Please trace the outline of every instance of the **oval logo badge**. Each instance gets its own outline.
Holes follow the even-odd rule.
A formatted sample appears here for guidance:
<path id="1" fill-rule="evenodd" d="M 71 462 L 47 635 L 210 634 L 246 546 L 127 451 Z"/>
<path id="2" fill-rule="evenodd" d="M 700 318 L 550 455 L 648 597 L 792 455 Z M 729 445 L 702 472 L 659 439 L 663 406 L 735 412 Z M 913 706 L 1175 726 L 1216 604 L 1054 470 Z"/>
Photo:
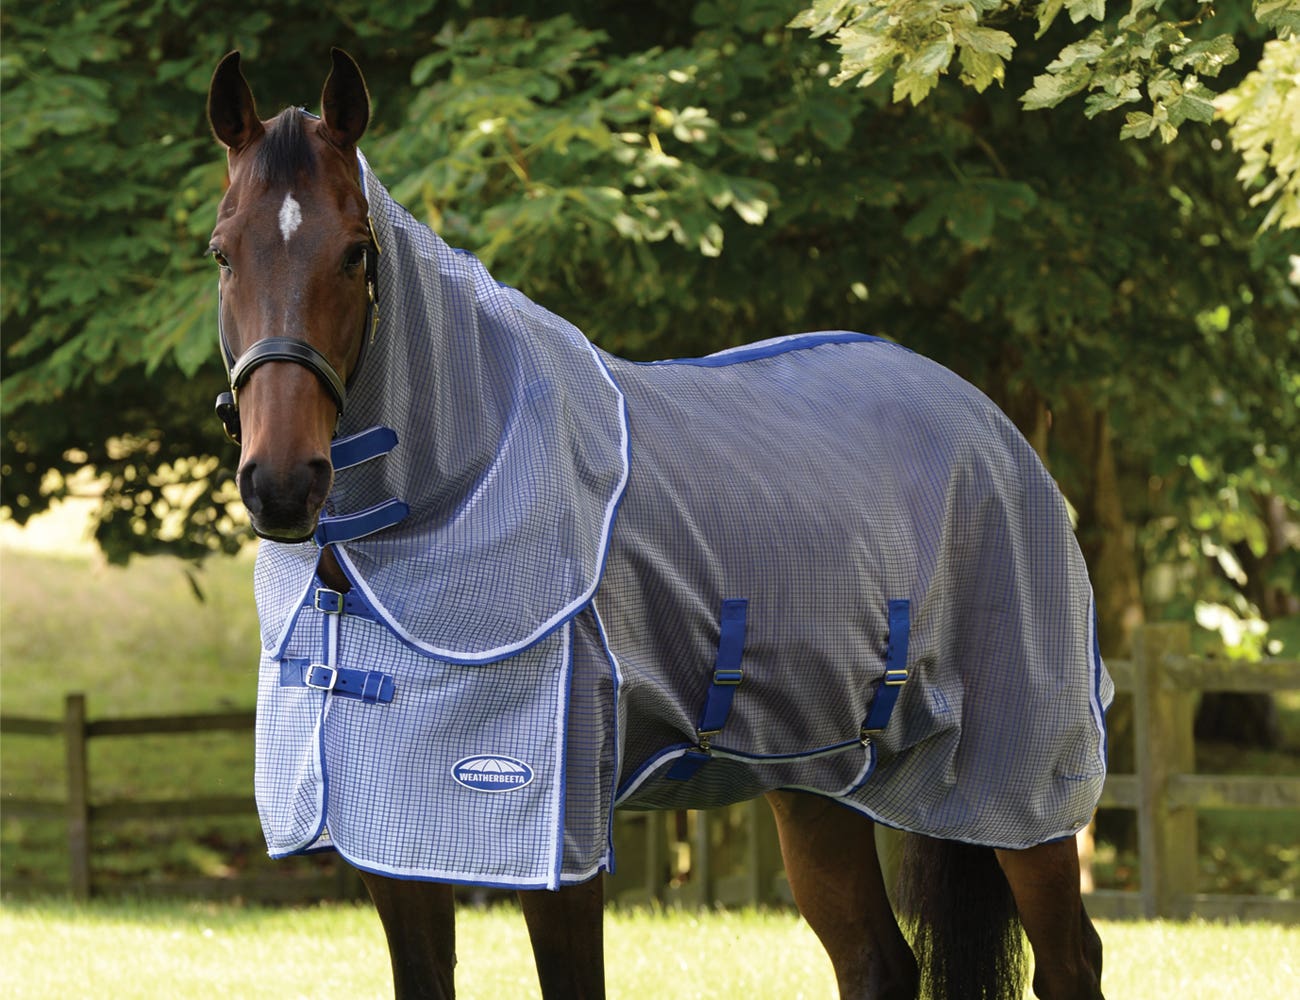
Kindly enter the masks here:
<path id="1" fill-rule="evenodd" d="M 472 790 L 484 792 L 505 792 L 517 790 L 529 784 L 534 779 L 534 772 L 528 764 L 514 758 L 500 755 L 486 754 L 467 757 L 455 763 L 452 768 L 452 776 L 460 784 Z"/>

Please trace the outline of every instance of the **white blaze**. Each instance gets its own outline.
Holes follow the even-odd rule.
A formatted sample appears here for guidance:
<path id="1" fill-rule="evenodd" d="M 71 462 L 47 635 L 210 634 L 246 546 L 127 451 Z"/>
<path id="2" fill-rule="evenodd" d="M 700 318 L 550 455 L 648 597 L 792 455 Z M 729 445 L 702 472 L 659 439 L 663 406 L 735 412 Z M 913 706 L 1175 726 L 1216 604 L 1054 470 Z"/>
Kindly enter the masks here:
<path id="1" fill-rule="evenodd" d="M 301 224 L 302 218 L 300 206 L 291 193 L 286 193 L 285 199 L 279 211 L 279 225 L 283 238 L 286 244 Z"/>

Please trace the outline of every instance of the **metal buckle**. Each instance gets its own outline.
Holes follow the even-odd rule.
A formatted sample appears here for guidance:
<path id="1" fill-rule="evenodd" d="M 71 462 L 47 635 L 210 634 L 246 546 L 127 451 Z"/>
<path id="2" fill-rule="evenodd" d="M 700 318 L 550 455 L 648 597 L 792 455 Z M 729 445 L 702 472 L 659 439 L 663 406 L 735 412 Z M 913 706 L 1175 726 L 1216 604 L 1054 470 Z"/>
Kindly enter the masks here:
<path id="1" fill-rule="evenodd" d="M 317 588 L 314 597 L 314 607 L 323 614 L 342 614 L 344 609 L 344 598 L 342 593 L 328 588 Z M 324 606 L 321 601 L 324 597 L 331 606 Z"/>
<path id="2" fill-rule="evenodd" d="M 311 663 L 304 673 L 304 685 L 310 688 L 329 692 L 335 689 L 339 676 L 339 672 L 337 668 L 322 663 Z M 328 683 L 317 682 L 320 671 L 328 672 Z"/>
<path id="3" fill-rule="evenodd" d="M 909 676 L 906 668 L 890 669 L 886 670 L 883 681 L 884 684 L 890 686 L 899 686 L 905 684 Z"/>
<path id="4" fill-rule="evenodd" d="M 739 685 L 743 679 L 743 670 L 739 669 L 715 669 L 713 676 L 713 681 L 714 685 L 729 686 Z"/>

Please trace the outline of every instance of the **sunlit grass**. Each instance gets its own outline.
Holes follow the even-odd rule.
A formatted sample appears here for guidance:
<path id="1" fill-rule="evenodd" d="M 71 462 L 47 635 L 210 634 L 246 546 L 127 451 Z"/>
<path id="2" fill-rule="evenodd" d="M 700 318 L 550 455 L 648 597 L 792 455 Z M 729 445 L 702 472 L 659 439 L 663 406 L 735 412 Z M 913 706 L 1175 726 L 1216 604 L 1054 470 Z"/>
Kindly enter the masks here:
<path id="1" fill-rule="evenodd" d="M 64 903 L 10 904 L 0 911 L 0 992 L 11 998 L 212 998 L 377 998 L 391 996 L 387 953 L 377 916 L 366 906 L 338 905 L 283 910 L 204 904 L 97 903 L 81 909 Z M 721 997 L 834 998 L 831 968 L 809 927 L 790 912 L 677 913 L 613 910 L 606 917 L 607 980 L 610 997 L 643 1000 Z M 1105 988 L 1110 1000 L 1261 998 L 1289 996 L 1300 973 L 1300 929 L 1258 924 L 1243 925 L 1103 922 L 1098 926 L 1106 943 Z M 511 907 L 461 910 L 457 922 L 458 995 L 468 1000 L 537 997 L 538 990 L 522 916 Z"/>

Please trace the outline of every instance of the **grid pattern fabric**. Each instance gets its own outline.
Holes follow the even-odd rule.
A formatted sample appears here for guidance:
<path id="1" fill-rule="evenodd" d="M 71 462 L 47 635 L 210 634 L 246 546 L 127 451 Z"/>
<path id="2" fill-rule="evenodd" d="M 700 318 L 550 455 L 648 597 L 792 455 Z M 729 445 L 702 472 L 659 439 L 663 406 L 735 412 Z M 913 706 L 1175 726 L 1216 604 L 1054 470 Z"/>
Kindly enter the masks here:
<path id="1" fill-rule="evenodd" d="M 339 663 L 379 665 L 393 677 L 397 696 L 391 705 L 378 706 L 300 686 L 281 687 L 281 659 L 267 655 L 262 658 L 255 784 L 270 854 L 279 856 L 334 847 L 356 866 L 389 875 L 520 888 L 552 887 L 588 877 L 608 864 L 608 814 L 613 785 L 613 755 L 566 744 L 569 686 L 580 684 L 586 689 L 576 706 L 601 698 L 608 711 L 612 689 L 594 682 L 591 674 L 607 661 L 589 645 L 591 629 L 571 621 L 519 655 L 496 663 L 472 667 L 429 658 L 405 646 L 387 626 L 346 615 L 336 623 Z M 458 762 L 486 754 L 524 762 L 533 774 L 526 786 L 497 794 L 464 786 L 452 774 Z M 310 608 L 303 613 L 287 654 L 312 657 L 320 652 L 313 638 L 333 624 Z M 613 746 L 609 736 L 584 718 L 577 727 L 585 739 Z M 575 758 L 573 773 L 565 774 L 569 756 Z"/>
<path id="2" fill-rule="evenodd" d="M 256 579 L 264 646 L 259 693 L 257 793 L 269 847 L 277 855 L 334 846 L 359 866 L 395 875 L 525 888 L 579 881 L 608 865 L 612 808 L 711 807 L 783 787 L 809 788 L 906 830 L 996 846 L 1022 847 L 1071 834 L 1090 819 L 1105 777 L 1104 713 L 1114 691 L 1096 650 L 1091 590 L 1062 497 L 1030 447 L 989 400 L 945 368 L 892 344 L 850 333 L 799 335 L 689 361 L 635 364 L 598 352 L 570 325 L 495 282 L 474 258 L 450 249 L 394 202 L 362 164 L 380 247 L 380 332 L 364 353 L 340 433 L 388 425 L 400 442 L 389 455 L 338 473 L 327 512 L 344 515 L 397 496 L 412 508 L 401 525 L 339 547 L 342 566 L 377 621 L 304 607 L 319 553 L 314 545 L 261 544 Z M 710 760 L 686 781 L 667 773 L 695 743 L 719 641 L 719 607 L 737 597 L 749 602 L 739 685 Z M 393 702 L 374 705 L 283 682 L 285 657 L 392 674 Z M 885 670 L 889 601 L 910 602 L 909 677 L 885 730 L 860 739 Z M 456 780 L 456 767 L 479 754 L 526 763 L 531 781 L 504 794 L 484 793 Z"/>
<path id="3" fill-rule="evenodd" d="M 714 805 L 778 787 L 811 787 L 892 825 L 944 838 L 1020 848 L 1069 834 L 1089 822 L 1105 776 L 1103 712 L 1114 691 L 1096 652 L 1091 589 L 1063 498 L 1025 439 L 985 396 L 942 366 L 888 342 L 836 333 L 788 338 L 697 360 L 643 365 L 608 359 L 631 413 L 633 469 L 596 602 L 623 675 L 627 714 L 620 805 L 647 808 Z M 729 597 L 749 600 L 742 680 L 711 760 L 687 782 L 665 777 L 672 763 L 693 741 L 719 641 L 718 608 Z M 909 676 L 887 729 L 871 738 L 864 777 L 860 732 L 884 676 L 890 600 L 910 601 Z"/>

